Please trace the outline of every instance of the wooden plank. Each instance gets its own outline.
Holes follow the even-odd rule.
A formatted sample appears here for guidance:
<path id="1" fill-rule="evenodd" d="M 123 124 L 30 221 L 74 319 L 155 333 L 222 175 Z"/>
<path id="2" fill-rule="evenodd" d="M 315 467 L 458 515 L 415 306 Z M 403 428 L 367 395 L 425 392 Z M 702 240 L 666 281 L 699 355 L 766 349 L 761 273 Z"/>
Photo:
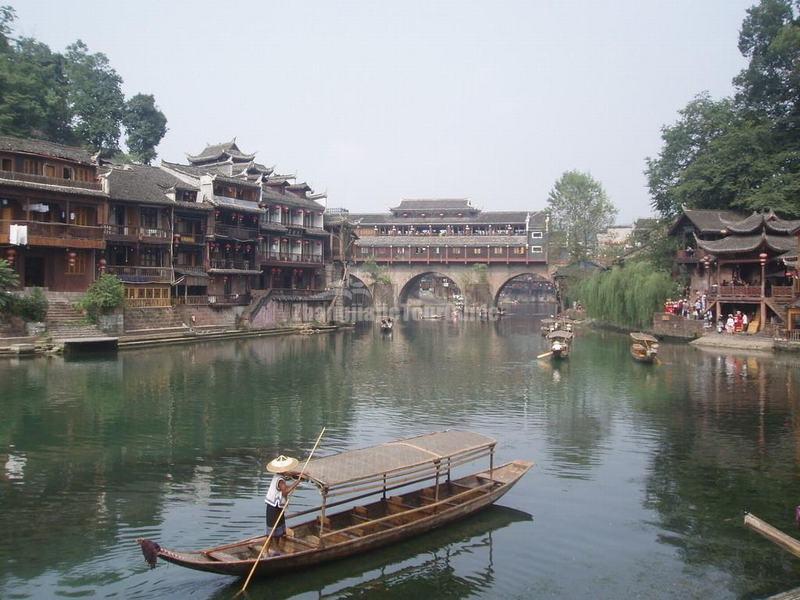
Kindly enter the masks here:
<path id="1" fill-rule="evenodd" d="M 744 525 L 777 545 L 797 557 L 800 557 L 800 541 L 786 534 L 750 513 L 746 513 L 744 519 Z"/>

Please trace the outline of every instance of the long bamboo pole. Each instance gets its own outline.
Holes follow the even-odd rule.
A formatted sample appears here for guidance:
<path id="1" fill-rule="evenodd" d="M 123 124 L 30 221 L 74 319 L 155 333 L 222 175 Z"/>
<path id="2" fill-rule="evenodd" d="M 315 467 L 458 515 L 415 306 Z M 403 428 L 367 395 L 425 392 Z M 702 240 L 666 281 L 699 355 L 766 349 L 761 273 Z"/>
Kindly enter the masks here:
<path id="1" fill-rule="evenodd" d="M 747 513 L 744 518 L 744 525 L 750 529 L 763 536 L 775 544 L 797 557 L 800 557 L 800 541 L 784 533 L 766 522 L 751 514 Z"/>
<path id="2" fill-rule="evenodd" d="M 263 554 L 267 548 L 273 536 L 275 529 L 283 516 L 289 503 L 288 498 L 277 518 L 255 561 L 243 586 L 240 591 L 240 593 L 245 592 L 248 585 Z M 301 481 L 310 460 L 317 448 L 321 440 L 326 428 L 324 426 L 304 464 L 299 476 L 298 481 Z"/>

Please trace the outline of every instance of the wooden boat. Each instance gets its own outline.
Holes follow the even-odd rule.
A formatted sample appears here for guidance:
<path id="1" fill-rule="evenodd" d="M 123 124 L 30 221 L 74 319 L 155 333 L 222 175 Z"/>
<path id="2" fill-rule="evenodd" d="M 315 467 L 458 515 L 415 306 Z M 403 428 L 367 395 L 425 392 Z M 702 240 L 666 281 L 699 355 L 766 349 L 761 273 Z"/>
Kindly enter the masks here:
<path id="1" fill-rule="evenodd" d="M 547 337 L 550 333 L 558 329 L 556 325 L 557 321 L 551 318 L 541 319 L 541 333 L 543 337 Z"/>
<path id="2" fill-rule="evenodd" d="M 322 503 L 319 507 L 287 516 L 289 520 L 316 513 L 316 518 L 290 525 L 294 535 L 284 537 L 278 546 L 279 553 L 267 552 L 257 563 L 254 575 L 263 576 L 293 570 L 300 570 L 333 560 L 366 552 L 423 533 L 474 513 L 498 500 L 533 466 L 532 462 L 518 460 L 494 467 L 495 440 L 477 433 L 451 430 L 419 436 L 363 449 L 310 460 L 305 475 L 320 491 Z M 198 570 L 240 577 L 246 576 L 256 561 L 266 536 L 259 536 L 198 551 L 174 551 L 155 546 L 158 556 L 171 563 Z M 490 459 L 488 469 L 455 479 L 451 477 L 453 469 L 486 456 Z M 328 509 L 371 497 L 374 501 L 331 514 Z M 391 496 L 389 492 L 424 483 L 425 487 Z M 155 547 L 150 540 L 138 540 L 142 546 Z M 338 495 L 341 499 L 329 502 Z"/>
<path id="3" fill-rule="evenodd" d="M 633 332 L 629 334 L 633 341 L 630 350 L 632 356 L 636 361 L 646 363 L 653 363 L 657 357 L 658 347 L 658 341 L 655 337 L 645 333 L 637 332 Z"/>
<path id="4" fill-rule="evenodd" d="M 550 333 L 547 337 L 551 344 L 551 357 L 554 359 L 567 359 L 570 353 L 573 333 L 561 330 L 557 330 Z"/>

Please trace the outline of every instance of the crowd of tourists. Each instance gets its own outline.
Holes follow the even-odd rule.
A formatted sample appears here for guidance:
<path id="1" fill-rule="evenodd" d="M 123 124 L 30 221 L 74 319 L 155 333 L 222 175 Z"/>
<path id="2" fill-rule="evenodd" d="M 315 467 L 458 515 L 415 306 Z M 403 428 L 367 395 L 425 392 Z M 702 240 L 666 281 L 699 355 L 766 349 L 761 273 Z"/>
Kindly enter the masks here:
<path id="1" fill-rule="evenodd" d="M 732 334 L 746 332 L 748 328 L 749 316 L 741 311 L 736 311 L 727 315 L 720 314 L 715 321 L 713 308 L 708 303 L 706 294 L 698 292 L 693 302 L 688 298 L 682 298 L 677 300 L 669 299 L 664 303 L 664 312 L 677 315 L 689 319 L 703 319 L 705 329 L 710 329 L 716 326 L 716 330 L 720 333 Z"/>

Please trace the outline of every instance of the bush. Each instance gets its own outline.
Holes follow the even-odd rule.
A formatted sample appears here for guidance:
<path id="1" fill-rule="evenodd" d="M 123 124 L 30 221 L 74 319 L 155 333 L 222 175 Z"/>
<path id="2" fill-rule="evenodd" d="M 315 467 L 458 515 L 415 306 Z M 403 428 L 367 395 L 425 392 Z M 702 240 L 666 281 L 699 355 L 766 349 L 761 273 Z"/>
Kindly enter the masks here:
<path id="1" fill-rule="evenodd" d="M 78 307 L 86 312 L 91 321 L 96 322 L 99 315 L 108 313 L 121 306 L 124 300 L 124 286 L 120 279 L 113 275 L 107 274 L 103 274 L 89 287 L 85 295 L 78 303 Z"/>
<path id="2" fill-rule="evenodd" d="M 30 294 L 26 296 L 14 296 L 11 305 L 10 313 L 21 317 L 27 321 L 33 321 L 40 322 L 45 320 L 48 307 L 48 302 L 43 292 L 40 288 L 34 288 Z"/>

